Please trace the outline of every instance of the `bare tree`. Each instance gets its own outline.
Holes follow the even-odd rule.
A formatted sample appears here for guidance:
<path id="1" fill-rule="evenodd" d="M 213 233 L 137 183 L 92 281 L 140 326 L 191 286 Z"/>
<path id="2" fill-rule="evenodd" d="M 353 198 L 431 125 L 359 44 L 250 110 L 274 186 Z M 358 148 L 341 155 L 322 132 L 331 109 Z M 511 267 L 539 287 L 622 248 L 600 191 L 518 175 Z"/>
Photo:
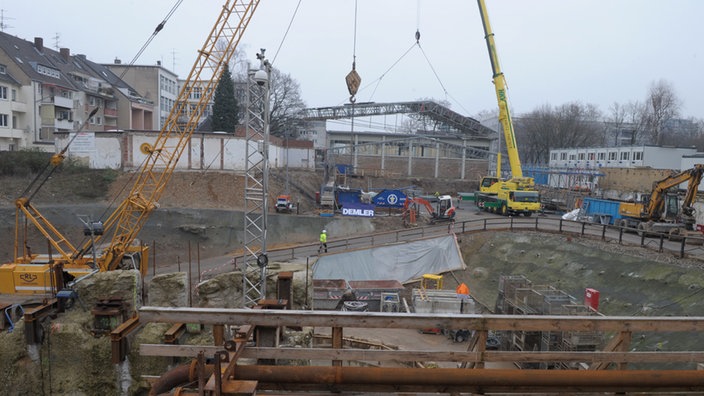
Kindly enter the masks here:
<path id="1" fill-rule="evenodd" d="M 627 110 L 626 106 L 615 102 L 608 108 L 608 115 L 605 120 L 605 124 L 603 141 L 603 145 L 607 146 L 609 145 L 618 146 L 619 144 L 626 120 Z"/>
<path id="2" fill-rule="evenodd" d="M 664 125 L 669 120 L 679 116 L 680 102 L 675 93 L 674 89 L 670 83 L 664 80 L 659 81 L 652 83 L 648 95 L 645 106 L 645 115 L 646 125 L 650 135 L 650 143 L 660 145 L 664 143 Z"/>
<path id="3" fill-rule="evenodd" d="M 642 141 L 645 134 L 646 122 L 646 115 L 645 117 L 646 110 L 645 105 L 637 101 L 633 101 L 625 105 L 626 115 L 626 120 L 630 134 L 630 139 L 629 144 L 634 145 Z"/>
<path id="4" fill-rule="evenodd" d="M 290 74 L 284 73 L 275 67 L 271 69 L 270 94 L 270 134 L 282 137 L 294 127 L 297 121 L 296 114 L 305 108 L 306 104 L 301 97 L 300 85 Z M 259 67 L 259 64 L 254 65 L 247 60 L 248 59 L 244 50 L 237 49 L 234 55 L 230 62 L 233 78 L 236 83 L 243 84 L 247 82 L 247 76 L 250 71 Z"/>
<path id="5" fill-rule="evenodd" d="M 578 102 L 572 102 L 553 108 L 549 105 L 544 105 L 530 113 L 516 119 L 516 130 L 519 148 L 523 163 L 547 163 L 549 159 L 549 150 L 555 148 L 586 147 L 598 145 L 603 137 L 603 123 L 599 121 L 602 117 L 597 107 L 591 104 L 582 104 Z"/>
<path id="6" fill-rule="evenodd" d="M 297 81 L 288 74 L 284 73 L 273 67 L 271 74 L 270 97 L 270 134 L 277 136 L 283 136 L 295 123 L 297 119 L 296 114 L 303 110 L 307 106 L 301 97 L 300 87 Z"/>

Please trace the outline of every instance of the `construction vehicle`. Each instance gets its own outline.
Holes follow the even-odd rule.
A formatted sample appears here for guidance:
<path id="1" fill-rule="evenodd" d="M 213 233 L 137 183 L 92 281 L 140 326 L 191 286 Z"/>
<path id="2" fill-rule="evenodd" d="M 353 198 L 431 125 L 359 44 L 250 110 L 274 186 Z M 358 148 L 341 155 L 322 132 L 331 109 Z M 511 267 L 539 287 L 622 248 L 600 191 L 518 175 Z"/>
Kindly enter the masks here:
<path id="1" fill-rule="evenodd" d="M 641 202 L 621 202 L 619 206 L 619 214 L 621 218 L 615 223 L 622 227 L 635 230 L 640 234 L 646 233 L 666 233 L 671 236 L 684 235 L 688 231 L 693 231 L 695 222 L 695 210 L 692 206 L 696 197 L 698 189 L 704 174 L 704 164 L 696 164 L 694 167 L 671 175 L 661 180 L 654 182 L 651 194 Z M 680 206 L 678 192 L 670 190 L 686 182 L 687 184 L 686 192 Z"/>
<path id="2" fill-rule="evenodd" d="M 404 204 L 402 214 L 404 226 L 416 226 L 421 207 L 425 208 L 429 216 L 428 221 L 431 225 L 438 222 L 449 221 L 454 221 L 456 210 L 453 204 L 451 196 L 447 195 L 441 195 L 437 197 L 436 207 L 435 207 L 426 199 L 419 197 L 407 197 Z"/>
<path id="3" fill-rule="evenodd" d="M 154 144 L 142 144 L 141 150 L 147 157 L 136 175 L 136 180 L 127 196 L 105 221 L 87 223 L 92 238 L 77 248 L 32 205 L 31 199 L 36 191 L 26 191 L 16 202 L 16 214 L 14 257 L 13 262 L 0 265 L 0 293 L 21 294 L 55 294 L 61 289 L 63 278 L 87 276 L 95 272 L 129 268 L 139 269 L 143 276 L 147 274 L 148 247 L 138 243 L 136 237 L 152 211 L 159 207 L 158 201 L 193 133 L 209 104 L 223 70 L 228 66 L 238 44 L 258 5 L 258 0 L 235 0 L 226 2 L 202 49 L 198 50 L 198 55 L 182 89 Z M 48 242 L 51 250 L 46 254 L 32 253 L 26 239 L 31 224 Z M 199 102 L 188 112 L 188 99 L 195 90 L 202 94 Z M 57 167 L 62 158 L 56 155 L 51 164 Z"/>
<path id="4" fill-rule="evenodd" d="M 480 209 L 505 215 L 516 214 L 523 214 L 527 217 L 541 209 L 539 193 L 534 189 L 534 180 L 529 177 L 524 177 L 516 142 L 516 138 L 508 102 L 505 77 L 500 67 L 493 33 L 490 26 L 487 10 L 484 0 L 477 0 L 482 20 L 493 76 L 499 110 L 499 120 L 504 133 L 505 141 L 511 172 L 511 178 L 507 180 L 501 179 L 501 157 L 499 152 L 497 159 L 497 165 L 496 176 L 488 176 L 481 179 L 479 191 L 475 192 L 475 203 Z"/>
<path id="5" fill-rule="evenodd" d="M 277 213 L 292 213 L 296 210 L 296 206 L 294 204 L 291 200 L 291 196 L 285 194 L 277 196 L 276 204 L 275 205 L 275 209 Z"/>

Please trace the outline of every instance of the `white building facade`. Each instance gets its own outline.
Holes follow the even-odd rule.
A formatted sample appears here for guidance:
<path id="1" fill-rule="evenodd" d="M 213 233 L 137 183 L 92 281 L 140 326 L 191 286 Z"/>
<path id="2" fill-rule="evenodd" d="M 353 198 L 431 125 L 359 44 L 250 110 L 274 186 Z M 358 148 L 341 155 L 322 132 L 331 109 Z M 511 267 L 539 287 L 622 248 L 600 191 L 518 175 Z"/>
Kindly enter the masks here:
<path id="1" fill-rule="evenodd" d="M 681 169 L 682 157 L 696 154 L 696 148 L 663 147 L 642 145 L 644 146 L 637 146 L 555 149 L 550 151 L 549 167 L 560 169 L 597 169 L 605 167 L 612 168 L 627 168 L 648 167 L 656 169 Z"/>

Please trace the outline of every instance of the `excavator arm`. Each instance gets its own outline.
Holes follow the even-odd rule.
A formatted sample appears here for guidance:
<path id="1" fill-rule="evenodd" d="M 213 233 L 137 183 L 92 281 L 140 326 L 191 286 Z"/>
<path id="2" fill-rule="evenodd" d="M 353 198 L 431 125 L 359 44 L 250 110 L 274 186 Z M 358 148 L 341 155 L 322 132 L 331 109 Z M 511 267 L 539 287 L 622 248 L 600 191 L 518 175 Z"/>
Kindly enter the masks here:
<path id="1" fill-rule="evenodd" d="M 682 204 L 682 214 L 686 216 L 692 216 L 694 212 L 692 205 L 694 201 L 704 173 L 704 164 L 697 164 L 692 168 L 670 176 L 654 183 L 650 199 L 646 208 L 645 218 L 649 220 L 657 220 L 663 208 L 665 192 L 670 188 L 688 181 L 687 191 Z"/>

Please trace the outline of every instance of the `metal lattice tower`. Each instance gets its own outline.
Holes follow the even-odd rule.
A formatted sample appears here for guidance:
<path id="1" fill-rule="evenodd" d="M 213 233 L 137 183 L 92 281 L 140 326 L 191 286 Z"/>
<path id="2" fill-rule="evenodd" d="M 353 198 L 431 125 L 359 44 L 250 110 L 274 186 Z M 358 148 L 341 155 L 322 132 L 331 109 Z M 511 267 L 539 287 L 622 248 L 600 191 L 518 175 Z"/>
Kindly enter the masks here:
<path id="1" fill-rule="evenodd" d="M 260 70 L 250 70 L 248 74 L 245 123 L 246 127 L 245 138 L 246 143 L 244 236 L 244 256 L 242 272 L 243 276 L 243 301 L 246 306 L 253 306 L 261 299 L 266 298 L 266 274 L 268 261 L 266 248 L 267 234 L 268 188 L 268 151 L 269 129 L 269 88 L 270 66 L 264 57 L 264 49 L 257 56 L 261 63 Z"/>

